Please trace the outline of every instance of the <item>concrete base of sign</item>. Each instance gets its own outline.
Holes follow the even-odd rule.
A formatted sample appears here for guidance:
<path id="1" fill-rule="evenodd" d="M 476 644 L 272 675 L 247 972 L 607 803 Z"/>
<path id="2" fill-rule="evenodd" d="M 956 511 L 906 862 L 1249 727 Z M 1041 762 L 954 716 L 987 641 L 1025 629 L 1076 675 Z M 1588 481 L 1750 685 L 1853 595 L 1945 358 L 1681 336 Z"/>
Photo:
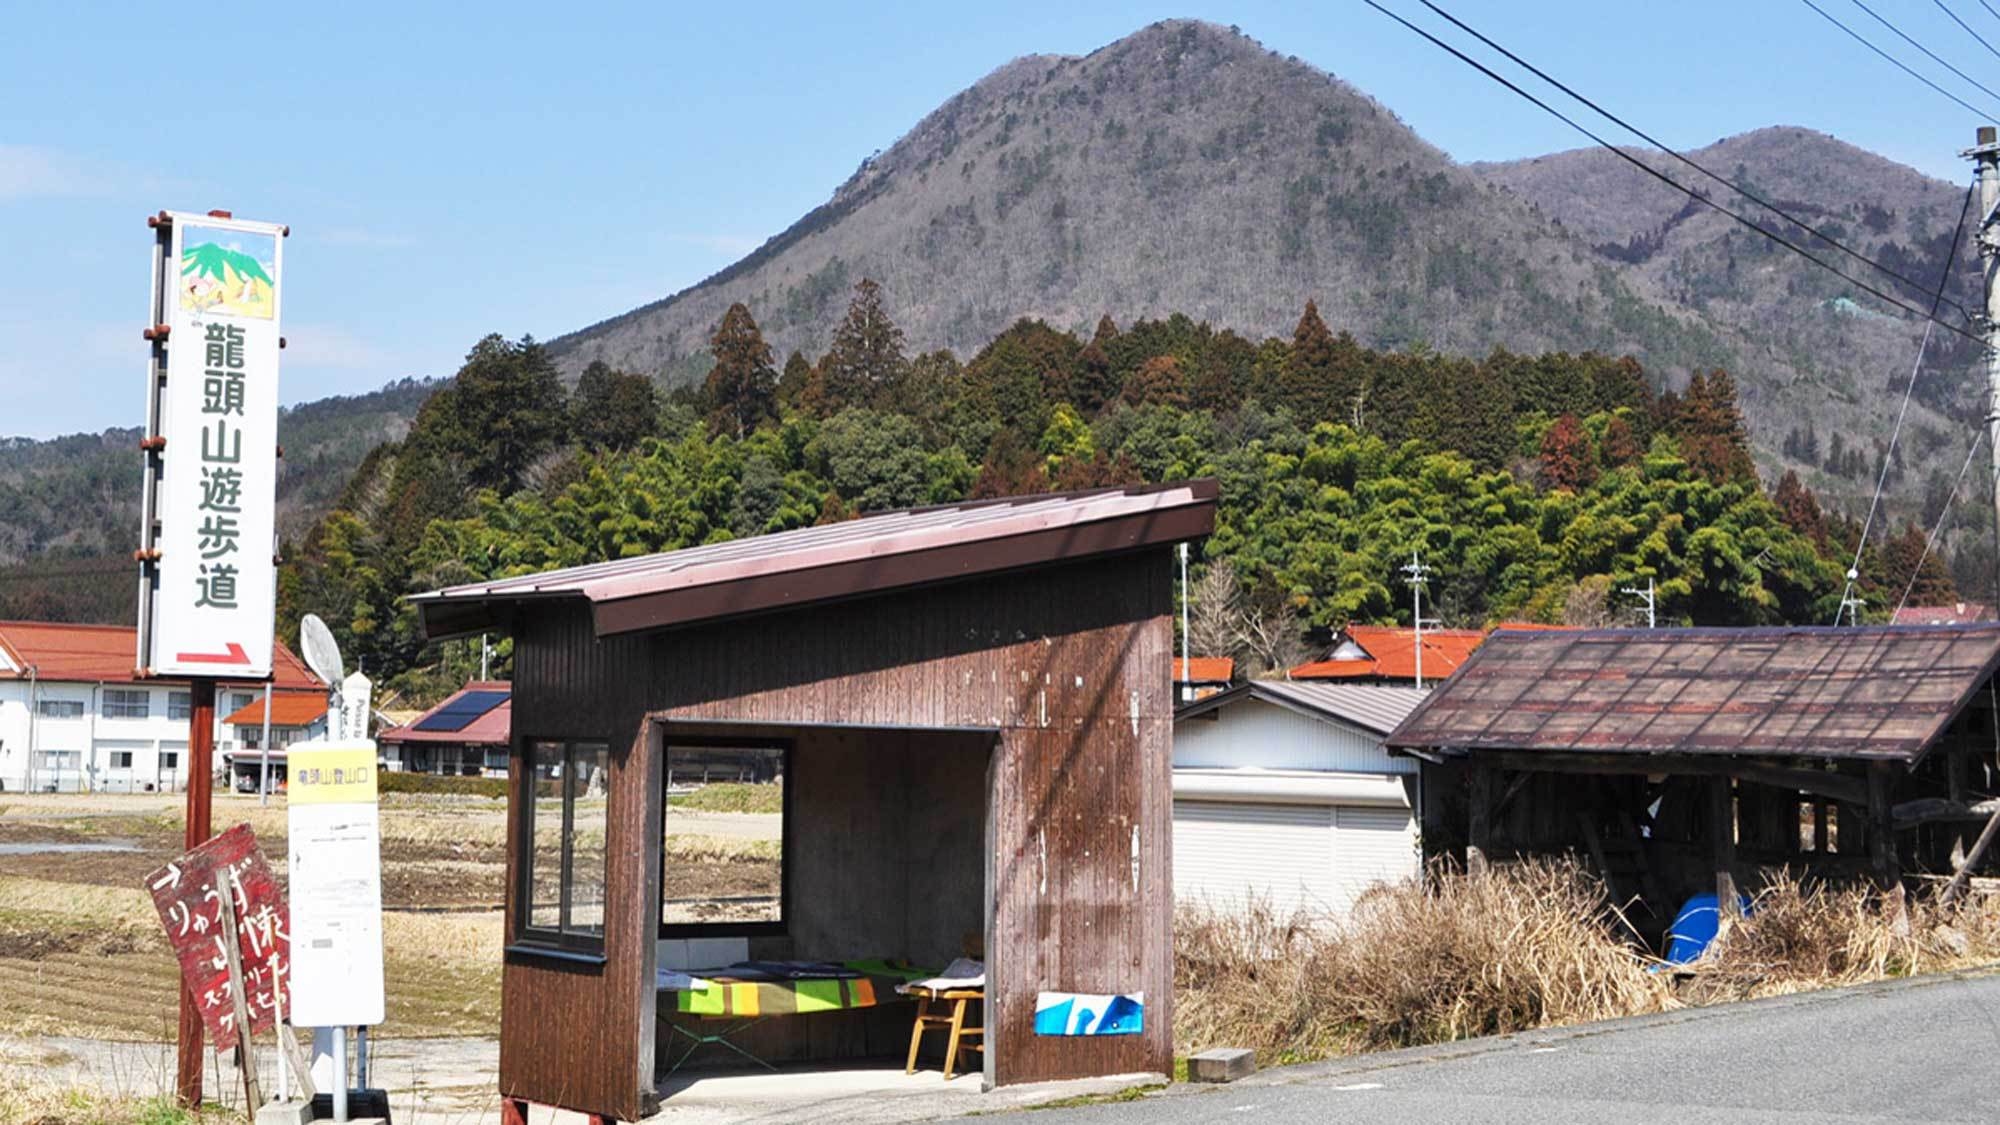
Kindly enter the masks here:
<path id="1" fill-rule="evenodd" d="M 1241 1048 L 1212 1048 L 1190 1056 L 1188 1062 L 1189 1079 L 1196 1082 L 1226 1083 L 1250 1076 L 1256 1069 L 1254 1051 Z"/>
<path id="2" fill-rule="evenodd" d="M 255 1117 L 255 1125 L 308 1125 L 314 1118 L 311 1104 L 304 1101 L 271 1102 L 259 1108 Z"/>

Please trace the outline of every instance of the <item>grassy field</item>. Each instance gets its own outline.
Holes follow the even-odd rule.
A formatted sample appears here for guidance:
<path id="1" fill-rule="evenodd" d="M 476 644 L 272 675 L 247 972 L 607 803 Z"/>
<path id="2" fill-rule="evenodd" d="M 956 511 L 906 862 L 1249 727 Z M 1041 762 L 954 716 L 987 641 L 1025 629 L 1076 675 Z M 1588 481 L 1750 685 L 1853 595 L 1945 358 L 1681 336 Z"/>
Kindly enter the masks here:
<path id="1" fill-rule="evenodd" d="M 171 1040 L 179 979 L 142 878 L 181 851 L 183 824 L 178 797 L 153 795 L 37 795 L 0 798 L 0 845 L 114 844 L 130 850 L 9 853 L 0 864 L 0 1008 L 0 1036 L 64 1035 L 126 1040 Z M 387 1038 L 497 1034 L 506 828 L 503 802 L 480 797 L 390 793 L 381 800 L 387 1021 L 378 1031 Z M 667 849 L 727 884 L 754 885 L 777 866 L 775 839 L 669 836 Z M 282 880 L 286 851 L 286 810 L 281 798 L 261 807 L 254 797 L 218 794 L 213 812 L 216 830 L 247 821 Z"/>

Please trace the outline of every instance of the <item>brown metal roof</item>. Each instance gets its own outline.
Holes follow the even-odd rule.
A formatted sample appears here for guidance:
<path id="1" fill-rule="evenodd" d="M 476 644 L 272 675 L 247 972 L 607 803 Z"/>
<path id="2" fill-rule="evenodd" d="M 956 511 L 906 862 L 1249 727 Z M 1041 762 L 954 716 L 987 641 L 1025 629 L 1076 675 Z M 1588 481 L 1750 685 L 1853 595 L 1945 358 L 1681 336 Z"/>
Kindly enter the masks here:
<path id="1" fill-rule="evenodd" d="M 1028 496 L 877 514 L 846 522 L 436 591 L 413 596 L 428 637 L 454 636 L 494 627 L 520 602 L 550 598 L 584 599 L 592 606 L 598 635 L 641 631 L 1066 561 L 1203 537 L 1213 531 L 1216 485 L 1211 479 L 1155 486 Z"/>
<path id="2" fill-rule="evenodd" d="M 1496 633 L 1384 742 L 1389 748 L 1455 754 L 1484 750 L 1653 754 L 1670 753 L 1916 760 L 2000 666 L 2000 624 L 1972 626 L 1617 630 Z"/>

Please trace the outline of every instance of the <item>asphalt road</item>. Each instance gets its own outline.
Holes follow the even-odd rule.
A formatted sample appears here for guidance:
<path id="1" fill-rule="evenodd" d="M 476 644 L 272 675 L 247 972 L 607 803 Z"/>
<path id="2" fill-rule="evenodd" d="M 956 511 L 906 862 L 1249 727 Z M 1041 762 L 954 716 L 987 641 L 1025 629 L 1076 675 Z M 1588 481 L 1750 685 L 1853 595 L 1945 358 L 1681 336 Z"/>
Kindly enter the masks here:
<path id="1" fill-rule="evenodd" d="M 2000 1097 L 1991 1088 L 1990 1067 L 2000 1047 L 2000 976 L 1925 979 L 1810 994 L 1265 1072 L 1241 1083 L 1205 1089 L 1184 1086 L 1143 1100 L 1034 1113 L 1035 1125 L 1257 1121 L 1279 1123 L 1593 1122 L 1644 1123 L 1771 1122 L 2000 1121 Z"/>

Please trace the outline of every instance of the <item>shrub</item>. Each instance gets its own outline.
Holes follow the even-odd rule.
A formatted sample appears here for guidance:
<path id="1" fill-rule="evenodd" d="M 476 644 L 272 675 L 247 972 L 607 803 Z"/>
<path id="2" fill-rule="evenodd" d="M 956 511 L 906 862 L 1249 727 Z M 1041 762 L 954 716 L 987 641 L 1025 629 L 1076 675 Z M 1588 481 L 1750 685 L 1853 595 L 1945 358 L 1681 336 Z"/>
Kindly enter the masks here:
<path id="1" fill-rule="evenodd" d="M 668 801 L 673 807 L 691 811 L 745 813 L 778 813 L 782 811 L 783 786 L 776 783 L 717 782 L 705 785 L 691 792 L 671 796 Z"/>
<path id="2" fill-rule="evenodd" d="M 503 778 L 451 776 L 399 771 L 383 770 L 378 773 L 378 790 L 382 793 L 446 794 L 506 799 L 508 780 Z"/>

